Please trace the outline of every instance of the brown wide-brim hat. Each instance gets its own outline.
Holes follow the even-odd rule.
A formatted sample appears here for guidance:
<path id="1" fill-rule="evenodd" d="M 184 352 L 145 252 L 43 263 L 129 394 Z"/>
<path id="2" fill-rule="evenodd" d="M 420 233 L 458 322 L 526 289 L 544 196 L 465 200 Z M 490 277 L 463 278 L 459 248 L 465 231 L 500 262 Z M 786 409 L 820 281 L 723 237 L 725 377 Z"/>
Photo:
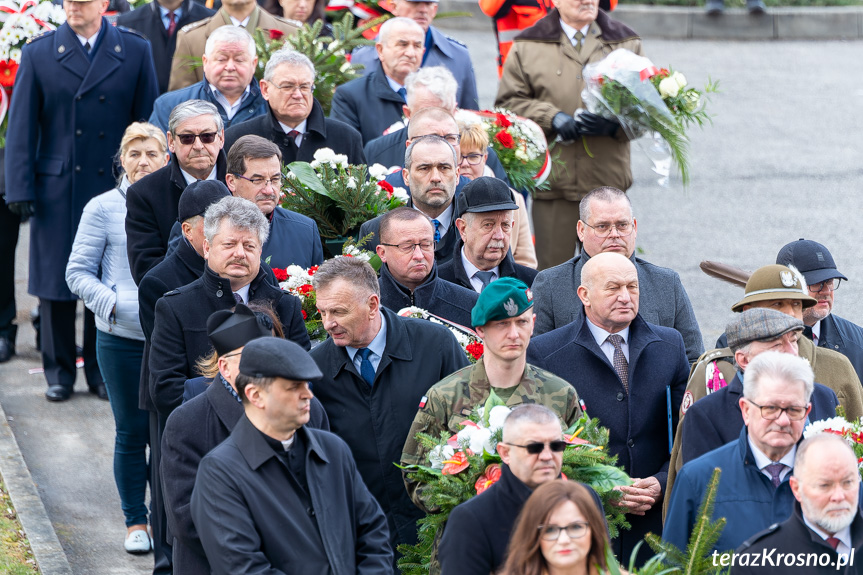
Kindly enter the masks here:
<path id="1" fill-rule="evenodd" d="M 745 305 L 763 301 L 782 299 L 798 300 L 802 301 L 803 308 L 808 308 L 816 305 L 817 300 L 808 295 L 798 273 L 783 265 L 771 264 L 758 269 L 750 277 L 746 284 L 744 298 L 731 307 L 732 312 L 742 312 Z"/>

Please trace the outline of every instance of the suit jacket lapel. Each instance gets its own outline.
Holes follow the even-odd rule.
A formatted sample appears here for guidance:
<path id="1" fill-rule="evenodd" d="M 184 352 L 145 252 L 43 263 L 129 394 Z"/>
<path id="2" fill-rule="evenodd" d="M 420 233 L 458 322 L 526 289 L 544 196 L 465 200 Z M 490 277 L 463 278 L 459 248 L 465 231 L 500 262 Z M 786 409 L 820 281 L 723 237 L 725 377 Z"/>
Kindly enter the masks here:
<path id="1" fill-rule="evenodd" d="M 580 325 L 580 327 L 576 335 L 574 342 L 590 351 L 602 361 L 614 372 L 614 369 L 612 364 L 597 343 L 587 324 L 587 320 L 586 316 L 583 316 Z M 631 346 L 630 348 L 630 355 L 631 353 Z"/>
<path id="2" fill-rule="evenodd" d="M 80 42 L 74 32 L 68 24 L 64 24 L 57 31 L 54 37 L 54 53 L 57 60 L 62 66 L 77 76 L 82 79 L 86 76 L 90 67 L 90 62 L 85 54 L 80 48 Z"/>
<path id="3" fill-rule="evenodd" d="M 125 59 L 125 45 L 119 32 L 103 18 L 102 25 L 107 27 L 105 34 L 96 50 L 88 71 L 77 93 L 78 96 L 82 95 L 111 75 L 115 73 Z"/>
<path id="4" fill-rule="evenodd" d="M 637 315 L 635 319 L 630 325 L 629 342 L 629 371 L 631 376 L 634 367 L 637 363 L 640 355 L 649 344 L 656 341 L 660 341 L 640 315 Z"/>

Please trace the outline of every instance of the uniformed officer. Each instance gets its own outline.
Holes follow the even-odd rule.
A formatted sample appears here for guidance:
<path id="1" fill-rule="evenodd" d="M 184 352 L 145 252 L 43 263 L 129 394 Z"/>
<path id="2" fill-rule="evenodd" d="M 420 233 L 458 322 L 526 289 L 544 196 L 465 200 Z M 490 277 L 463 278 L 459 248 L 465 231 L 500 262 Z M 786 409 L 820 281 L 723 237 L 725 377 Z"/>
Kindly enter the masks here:
<path id="1" fill-rule="evenodd" d="M 253 340 L 244 347 L 235 384 L 245 411 L 228 438 L 201 460 L 191 499 L 191 514 L 214 575 L 259 572 L 313 575 L 324 573 L 388 574 L 392 572 L 392 550 L 385 515 L 361 478 L 348 446 L 337 435 L 308 427 L 313 396 L 308 382 L 320 379 L 323 374 L 309 354 L 291 341 L 267 337 Z"/>
<path id="2" fill-rule="evenodd" d="M 484 404 L 492 392 L 510 407 L 525 404 L 541 404 L 555 412 L 567 428 L 571 426 L 582 414 L 577 393 L 569 383 L 547 371 L 527 364 L 526 355 L 535 320 L 533 296 L 528 286 L 518 279 L 507 277 L 492 282 L 481 294 L 472 312 L 472 325 L 483 340 L 484 354 L 475 364 L 459 370 L 433 386 L 422 400 L 406 441 L 401 459 L 401 465 L 427 464 L 427 451 L 415 437 L 422 432 L 437 438 L 444 431 L 454 434 L 461 430 L 461 423 L 470 417 L 472 411 Z M 404 474 L 405 484 L 412 499 L 420 508 L 427 509 L 421 495 L 420 485 L 410 479 L 410 474 Z"/>
<path id="3" fill-rule="evenodd" d="M 29 292 L 40 299 L 42 361 L 48 386 L 46 397 L 50 402 L 69 399 L 76 377 L 75 318 L 78 298 L 70 292 L 65 280 L 65 269 L 85 204 L 94 197 L 117 186 L 111 163 L 127 126 L 136 121 L 147 121 L 159 91 L 149 42 L 135 32 L 111 26 L 102 15 L 108 8 L 108 0 L 64 1 L 67 22 L 28 43 L 23 50 L 10 109 L 6 151 L 6 201 L 11 211 L 25 221 L 32 216 L 30 246 Z M 96 394 L 103 385 L 96 361 L 94 315 L 85 310 L 84 351 L 88 388 Z"/>

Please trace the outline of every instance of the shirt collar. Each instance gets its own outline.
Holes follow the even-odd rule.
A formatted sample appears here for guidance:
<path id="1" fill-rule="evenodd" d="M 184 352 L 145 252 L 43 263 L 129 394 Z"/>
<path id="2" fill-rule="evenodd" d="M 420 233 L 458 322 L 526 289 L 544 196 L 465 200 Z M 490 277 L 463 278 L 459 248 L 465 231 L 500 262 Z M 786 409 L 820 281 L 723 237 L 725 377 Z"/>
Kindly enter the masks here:
<path id="1" fill-rule="evenodd" d="M 584 37 L 586 37 L 590 27 L 590 23 L 580 29 L 573 28 L 573 27 L 566 24 L 561 18 L 560 23 L 562 29 L 571 42 L 572 42 L 577 31 L 581 31 Z"/>
<path id="2" fill-rule="evenodd" d="M 381 327 L 378 333 L 366 348 L 371 350 L 372 353 L 381 359 L 386 346 L 386 339 L 387 327 L 386 320 L 383 314 L 380 314 L 381 320 Z M 346 346 L 346 349 L 352 362 L 359 348 L 348 346 Z"/>
<path id="3" fill-rule="evenodd" d="M 291 130 L 295 130 L 301 134 L 305 134 L 307 125 L 308 119 L 305 119 L 299 124 L 294 128 L 291 127 L 285 124 L 280 121 L 278 122 L 285 134 L 288 134 Z"/>
<path id="4" fill-rule="evenodd" d="M 385 77 L 389 85 L 394 92 L 398 92 L 398 90 L 404 87 L 404 86 L 395 81 L 385 74 Z"/>
<path id="5" fill-rule="evenodd" d="M 753 442 L 751 437 L 747 433 L 747 439 L 758 469 L 763 470 L 768 465 L 774 462 L 765 455 Z M 797 447 L 795 444 L 789 452 L 777 462 L 784 464 L 789 470 L 793 468 Z"/>
<path id="6" fill-rule="evenodd" d="M 812 331 L 814 341 L 815 340 L 819 340 L 820 338 L 820 333 L 821 329 L 820 329 L 822 321 L 823 320 L 820 320 L 814 324 L 811 329 Z"/>
<path id="7" fill-rule="evenodd" d="M 238 26 L 246 27 L 249 22 L 251 16 L 252 15 L 248 16 L 243 20 L 242 21 L 238 20 L 232 16 L 229 17 L 233 25 Z"/>
<path id="8" fill-rule="evenodd" d="M 209 87 L 216 98 L 220 98 L 227 102 L 227 99 L 219 90 L 214 84 L 208 82 Z M 233 106 L 237 106 L 240 103 L 247 98 L 250 93 L 250 85 L 247 85 L 242 95 L 236 102 Z"/>
<path id="9" fill-rule="evenodd" d="M 168 15 L 171 11 L 165 8 L 161 5 L 157 5 L 160 11 L 160 14 L 163 19 L 167 19 Z M 182 5 L 173 11 L 175 15 L 175 21 L 179 21 L 182 15 Z"/>
<path id="10" fill-rule="evenodd" d="M 454 201 L 452 201 L 448 207 L 441 214 L 434 218 L 440 223 L 440 228 L 441 236 L 445 235 L 449 229 L 451 224 L 454 210 Z"/>
<path id="11" fill-rule="evenodd" d="M 250 284 L 246 284 L 246 285 L 242 287 L 234 292 L 241 296 L 243 300 L 243 302 L 247 304 L 249 300 L 249 294 Z"/>
<path id="12" fill-rule="evenodd" d="M 589 330 L 600 347 L 604 344 L 611 333 L 597 326 L 585 317 Z M 630 328 L 628 325 L 625 329 L 615 333 L 623 338 L 623 343 L 628 345 L 628 336 Z"/>
<path id="13" fill-rule="evenodd" d="M 830 537 L 834 537 L 850 549 L 852 548 L 850 525 L 847 526 L 833 535 L 831 535 L 815 524 L 809 521 L 809 520 L 805 515 L 801 513 L 804 523 L 821 538 L 825 540 Z"/>
<path id="14" fill-rule="evenodd" d="M 188 185 L 198 180 L 198 179 L 189 174 L 181 168 L 179 168 L 187 184 Z M 217 180 L 217 166 L 214 166 L 211 172 L 207 177 L 206 180 Z"/>
<path id="15" fill-rule="evenodd" d="M 101 27 L 97 30 L 95 34 L 90 37 L 84 37 L 79 34 L 75 34 L 82 46 L 89 42 L 92 50 L 95 46 L 96 40 L 98 36 L 101 31 Z"/>
<path id="16" fill-rule="evenodd" d="M 465 252 L 465 248 L 466 247 L 462 246 L 461 255 L 463 266 L 468 278 L 472 278 L 476 272 L 481 271 L 489 271 L 494 272 L 497 278 L 500 278 L 499 266 L 495 266 L 489 270 L 481 270 L 474 265 L 469 260 L 466 256 Z"/>

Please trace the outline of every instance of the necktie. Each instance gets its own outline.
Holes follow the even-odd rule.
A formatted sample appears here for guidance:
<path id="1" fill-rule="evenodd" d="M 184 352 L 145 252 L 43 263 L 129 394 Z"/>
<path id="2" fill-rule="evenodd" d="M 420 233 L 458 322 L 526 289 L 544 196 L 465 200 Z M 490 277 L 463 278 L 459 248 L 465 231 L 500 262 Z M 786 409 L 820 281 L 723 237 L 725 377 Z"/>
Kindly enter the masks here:
<path id="1" fill-rule="evenodd" d="M 827 537 L 826 542 L 835 550 L 837 549 L 840 542 L 840 540 L 834 537 Z"/>
<path id="2" fill-rule="evenodd" d="M 406 90 L 403 86 L 397 90 L 398 95 L 402 98 L 402 100 L 406 102 Z"/>
<path id="3" fill-rule="evenodd" d="M 295 152 L 299 149 L 296 142 L 296 138 L 300 135 L 300 132 L 296 130 L 290 130 L 287 135 L 286 139 L 286 143 L 288 147 Z M 293 161 L 293 159 L 290 160 Z"/>
<path id="4" fill-rule="evenodd" d="M 91 50 L 91 46 L 89 42 L 90 41 L 86 41 L 83 47 L 86 53 L 89 54 Z"/>
<path id="5" fill-rule="evenodd" d="M 607 341 L 614 346 L 613 362 L 613 366 L 622 383 L 627 394 L 629 393 L 628 384 L 628 363 L 621 346 L 623 342 L 622 336 L 616 334 L 608 335 Z"/>
<path id="6" fill-rule="evenodd" d="M 434 226 L 434 240 L 435 242 L 439 242 L 441 238 L 440 227 L 441 227 L 441 223 L 437 219 L 433 219 L 431 220 Z"/>
<path id="7" fill-rule="evenodd" d="M 361 356 L 362 360 L 360 366 L 360 373 L 364 380 L 371 386 L 373 385 L 375 376 L 375 370 L 369 358 L 369 357 L 372 352 L 369 348 L 362 348 L 356 352 Z"/>
<path id="8" fill-rule="evenodd" d="M 235 303 L 239 304 L 243 303 L 243 299 L 241 295 L 235 292 L 233 292 L 233 297 L 235 301 Z"/>
<path id="9" fill-rule="evenodd" d="M 763 468 L 771 475 L 771 481 L 775 488 L 779 486 L 781 482 L 781 473 L 786 466 L 781 463 L 772 463 Z"/>
<path id="10" fill-rule="evenodd" d="M 473 275 L 476 277 L 482 282 L 481 291 L 485 289 L 492 281 L 495 274 L 491 271 L 478 271 Z"/>
<path id="11" fill-rule="evenodd" d="M 807 337 L 808 339 L 813 340 L 813 331 L 811 326 L 804 326 L 803 331 L 803 335 Z"/>
<path id="12" fill-rule="evenodd" d="M 174 11 L 169 11 L 167 15 L 169 19 L 169 24 L 167 28 L 167 33 L 169 37 L 173 36 L 176 30 L 176 16 Z"/>
<path id="13" fill-rule="evenodd" d="M 581 31 L 577 31 L 574 36 L 573 45 L 576 51 L 580 53 L 582 46 L 582 41 L 585 35 Z"/>

